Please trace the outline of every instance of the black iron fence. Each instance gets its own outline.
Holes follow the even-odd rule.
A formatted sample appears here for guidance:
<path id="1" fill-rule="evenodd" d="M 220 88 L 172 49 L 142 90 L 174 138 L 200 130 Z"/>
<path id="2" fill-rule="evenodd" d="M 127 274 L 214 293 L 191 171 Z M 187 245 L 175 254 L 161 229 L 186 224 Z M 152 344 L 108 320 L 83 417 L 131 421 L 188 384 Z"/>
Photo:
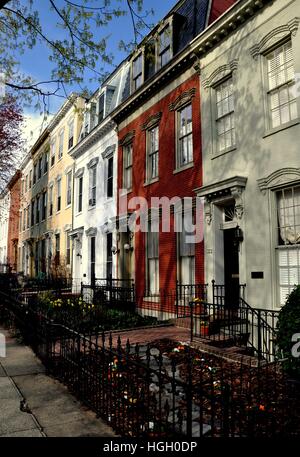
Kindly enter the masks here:
<path id="1" fill-rule="evenodd" d="M 85 301 L 97 305 L 105 305 L 114 308 L 120 308 L 126 311 L 135 311 L 136 307 L 135 292 L 134 284 L 132 280 L 123 280 L 111 278 L 101 279 L 97 278 L 90 284 L 81 284 L 81 293 Z"/>
<path id="2" fill-rule="evenodd" d="M 231 308 L 223 304 L 210 304 L 205 302 L 198 304 L 191 302 L 192 315 L 191 322 L 191 333 L 192 337 L 199 337 L 220 346 L 238 346 L 244 349 L 246 353 L 271 362 L 277 357 L 276 338 L 276 327 L 279 311 L 259 309 L 252 308 L 246 301 L 240 298 L 238 308 Z"/>
<path id="3" fill-rule="evenodd" d="M 233 295 L 230 293 L 229 287 L 223 284 L 216 284 L 215 280 L 212 280 L 212 292 L 213 302 L 214 304 L 231 306 L 229 305 L 232 305 L 232 303 L 226 303 L 227 299 L 228 301 L 228 296 L 229 296 Z M 246 284 L 240 284 L 238 287 L 239 297 L 243 299 L 245 299 Z"/>
<path id="4" fill-rule="evenodd" d="M 174 437 L 248 437 L 297 436 L 300 430 L 299 417 L 294 411 L 299 411 L 299 391 L 288 383 L 279 363 L 265 364 L 258 368 L 224 361 L 181 344 L 158 342 L 151 345 L 131 345 L 129 341 L 122 345 L 120 338 L 103 334 L 83 335 L 65 325 L 55 323 L 38 312 L 19 302 L 11 296 L 0 293 L 0 318 L 10 326 L 17 325 L 27 343 L 31 345 L 50 373 L 66 384 L 73 393 L 108 423 L 119 435 L 144 438 L 155 437 L 163 438 Z"/>
<path id="5" fill-rule="evenodd" d="M 160 320 L 171 318 L 184 318 L 190 316 L 190 302 L 197 298 L 200 300 L 207 301 L 207 284 L 180 284 L 178 281 L 175 289 L 161 289 L 156 293 L 149 291 L 145 291 L 142 296 L 137 297 L 137 307 L 144 312 L 154 312 Z"/>

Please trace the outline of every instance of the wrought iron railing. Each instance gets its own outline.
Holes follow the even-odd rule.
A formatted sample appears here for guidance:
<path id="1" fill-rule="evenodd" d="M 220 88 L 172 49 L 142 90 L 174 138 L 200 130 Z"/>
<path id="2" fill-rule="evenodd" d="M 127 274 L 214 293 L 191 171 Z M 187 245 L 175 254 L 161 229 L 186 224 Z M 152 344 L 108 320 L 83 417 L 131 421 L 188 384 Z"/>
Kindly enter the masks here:
<path id="1" fill-rule="evenodd" d="M 238 308 L 231 308 L 223 304 L 214 303 L 212 304 L 203 302 L 199 304 L 191 302 L 190 306 L 192 310 L 191 323 L 191 333 L 192 337 L 202 338 L 220 346 L 230 346 L 234 345 L 243 348 L 246 353 L 257 356 L 260 360 L 272 361 L 277 357 L 276 338 L 276 325 L 279 311 L 252 308 L 244 299 L 240 298 Z"/>
<path id="2" fill-rule="evenodd" d="M 299 411 L 299 396 L 289 396 L 287 381 L 279 362 L 252 367 L 243 364 L 231 363 L 197 351 L 181 344 L 168 347 L 157 343 L 142 345 L 121 344 L 121 340 L 110 334 L 82 335 L 68 326 L 52 322 L 40 313 L 5 294 L 0 293 L 0 319 L 10 326 L 17 325 L 26 343 L 30 345 L 46 366 L 47 372 L 61 381 L 85 404 L 105 420 L 119 435 L 140 438 L 227 437 L 256 437 L 299 436 L 300 430 L 299 415 L 293 412 Z"/>
<path id="3" fill-rule="evenodd" d="M 104 305 L 113 308 L 119 308 L 130 311 L 134 311 L 136 307 L 135 292 L 134 281 L 128 279 L 124 280 L 112 278 L 100 279 L 102 278 L 96 278 L 92 284 L 81 284 L 81 293 L 85 301 L 97 305 Z"/>
<path id="4" fill-rule="evenodd" d="M 231 303 L 226 303 L 228 286 L 226 286 L 223 284 L 216 284 L 215 280 L 212 280 L 212 292 L 213 302 L 214 304 L 225 305 L 229 306 L 233 304 Z M 245 299 L 246 284 L 240 284 L 238 287 L 239 293 L 239 297 L 243 299 Z"/>

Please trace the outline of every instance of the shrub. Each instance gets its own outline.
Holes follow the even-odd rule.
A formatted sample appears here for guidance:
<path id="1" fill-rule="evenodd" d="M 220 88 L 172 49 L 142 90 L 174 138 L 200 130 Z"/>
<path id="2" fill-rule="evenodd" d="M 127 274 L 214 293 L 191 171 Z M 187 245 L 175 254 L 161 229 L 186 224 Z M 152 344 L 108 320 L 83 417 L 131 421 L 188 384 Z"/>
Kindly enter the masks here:
<path id="1" fill-rule="evenodd" d="M 284 369 L 291 375 L 300 379 L 300 358 L 292 357 L 292 348 L 295 343 L 291 340 L 294 334 L 300 333 L 300 286 L 297 286 L 291 293 L 287 299 L 286 303 L 282 308 L 279 315 L 276 332 L 277 334 L 277 340 L 278 348 L 280 352 L 286 360 L 284 363 Z"/>

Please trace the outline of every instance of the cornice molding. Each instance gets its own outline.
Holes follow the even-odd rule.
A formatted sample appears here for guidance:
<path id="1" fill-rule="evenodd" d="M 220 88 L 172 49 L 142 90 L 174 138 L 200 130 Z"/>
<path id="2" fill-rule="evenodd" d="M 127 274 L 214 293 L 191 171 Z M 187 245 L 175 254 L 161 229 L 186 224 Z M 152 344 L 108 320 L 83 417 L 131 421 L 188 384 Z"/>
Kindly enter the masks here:
<path id="1" fill-rule="evenodd" d="M 73 147 L 71 151 L 69 151 L 69 155 L 74 158 L 78 158 L 82 154 L 103 138 L 106 135 L 115 129 L 116 124 L 110 119 L 109 120 L 105 119 L 103 123 L 100 124 L 92 130 L 89 134 Z"/>
<path id="2" fill-rule="evenodd" d="M 206 89 L 213 86 L 223 79 L 224 78 L 228 76 L 237 70 L 238 66 L 238 59 L 233 60 L 227 64 L 223 65 L 219 67 L 210 74 L 210 76 L 203 80 L 203 87 Z"/>
<path id="3" fill-rule="evenodd" d="M 189 90 L 184 92 L 178 96 L 174 102 L 169 105 L 169 110 L 171 111 L 175 111 L 179 109 L 191 101 L 194 96 L 195 98 L 196 90 L 197 89 L 193 88 Z"/>
<path id="4" fill-rule="evenodd" d="M 158 112 L 158 113 L 152 115 L 148 117 L 146 121 L 142 124 L 141 129 L 142 131 L 150 129 L 158 125 L 159 124 L 162 117 L 162 112 Z"/>
<path id="5" fill-rule="evenodd" d="M 131 130 L 133 131 L 130 131 L 124 136 L 122 138 L 119 142 L 119 146 L 123 146 L 131 142 L 135 136 L 135 130 Z"/>
<path id="6" fill-rule="evenodd" d="M 291 36 L 296 36 L 299 27 L 300 19 L 299 17 L 295 17 L 294 19 L 290 20 L 287 24 L 281 25 L 277 27 L 272 30 L 266 35 L 256 44 L 250 48 L 250 52 L 253 58 L 257 59 L 260 54 L 264 54 L 269 48 L 286 37 Z"/>

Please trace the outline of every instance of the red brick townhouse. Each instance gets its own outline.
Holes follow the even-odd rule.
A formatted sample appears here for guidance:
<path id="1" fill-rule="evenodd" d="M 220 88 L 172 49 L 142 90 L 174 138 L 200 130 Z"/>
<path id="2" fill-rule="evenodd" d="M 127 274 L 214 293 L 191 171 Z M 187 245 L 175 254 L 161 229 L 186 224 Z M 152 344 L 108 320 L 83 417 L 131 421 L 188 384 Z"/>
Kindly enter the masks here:
<path id="1" fill-rule="evenodd" d="M 19 217 L 20 203 L 21 181 L 21 173 L 18 169 L 9 182 L 7 186 L 10 193 L 10 201 L 9 216 L 8 229 L 7 252 L 7 263 L 9 264 L 13 271 L 17 271 L 18 261 L 18 251 L 19 229 Z"/>
<path id="2" fill-rule="evenodd" d="M 149 232 L 119 229 L 117 250 L 118 254 L 118 277 L 122 279 L 132 279 L 135 283 L 138 305 L 141 311 L 163 318 L 175 316 L 178 309 L 186 306 L 191 297 L 202 294 L 204 279 L 204 240 L 193 244 L 187 242 L 186 233 L 174 231 L 174 219 L 181 207 L 172 205 L 170 212 L 170 231 L 162 230 L 162 209 L 153 213 L 153 197 L 165 197 L 169 199 L 191 197 L 195 207 L 195 194 L 192 190 L 202 185 L 202 165 L 199 74 L 194 66 L 195 57 L 190 50 L 190 43 L 198 35 L 215 19 L 233 4 L 235 0 L 184 0 L 179 2 L 145 39 L 129 59 L 130 70 L 127 84 L 128 98 L 112 115 L 117 124 L 119 145 L 118 156 L 118 190 L 123 193 L 118 205 L 118 218 L 119 228 L 131 215 L 135 205 L 124 205 L 124 201 L 137 197 L 143 197 L 147 203 L 146 224 Z M 200 225 L 203 221 L 195 220 L 196 212 L 193 208 L 194 222 Z M 158 220 L 159 233 L 153 229 Z"/>

